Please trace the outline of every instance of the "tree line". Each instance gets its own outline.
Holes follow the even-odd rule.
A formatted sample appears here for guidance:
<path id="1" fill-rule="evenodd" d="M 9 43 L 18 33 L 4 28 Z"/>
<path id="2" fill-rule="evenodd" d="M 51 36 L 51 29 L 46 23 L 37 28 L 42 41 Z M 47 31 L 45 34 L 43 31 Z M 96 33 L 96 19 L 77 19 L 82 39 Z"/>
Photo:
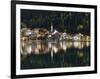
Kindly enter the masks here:
<path id="1" fill-rule="evenodd" d="M 45 29 L 49 30 L 52 28 L 50 27 L 51 25 L 52 24 L 54 28 L 60 32 L 65 32 L 74 34 L 75 33 L 82 33 L 88 35 L 90 35 L 90 13 L 82 12 L 71 12 L 55 11 L 50 11 L 34 10 L 23 10 L 25 9 L 21 10 L 21 28 L 25 27 L 32 28 L 47 28 Z"/>

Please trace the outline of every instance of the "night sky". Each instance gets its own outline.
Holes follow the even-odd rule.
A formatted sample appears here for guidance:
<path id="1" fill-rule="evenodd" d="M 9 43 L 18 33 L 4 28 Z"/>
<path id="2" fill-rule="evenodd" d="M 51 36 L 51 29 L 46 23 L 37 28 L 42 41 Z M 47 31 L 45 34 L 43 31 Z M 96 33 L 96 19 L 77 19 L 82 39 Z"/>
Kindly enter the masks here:
<path id="1" fill-rule="evenodd" d="M 71 12 L 65 11 L 67 12 L 57 11 L 49 11 L 45 10 L 47 11 L 41 10 L 31 10 L 21 9 L 21 28 L 25 27 L 33 29 L 34 28 L 44 28 L 48 30 L 50 30 L 51 26 L 50 28 L 51 24 L 52 24 L 54 28 L 55 29 L 59 31 L 60 32 L 66 32 L 74 34 L 77 33 L 82 33 L 88 35 L 90 35 L 90 13 L 82 12 Z"/>

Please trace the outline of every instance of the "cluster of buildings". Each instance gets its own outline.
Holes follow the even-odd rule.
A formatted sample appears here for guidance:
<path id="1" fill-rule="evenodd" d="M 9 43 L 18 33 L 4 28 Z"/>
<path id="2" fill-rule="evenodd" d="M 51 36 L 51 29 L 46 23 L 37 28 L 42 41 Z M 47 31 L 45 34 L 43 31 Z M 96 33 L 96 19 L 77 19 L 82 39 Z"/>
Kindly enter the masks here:
<path id="1" fill-rule="evenodd" d="M 47 29 L 41 28 L 36 28 L 32 29 L 28 28 L 22 28 L 21 31 L 21 53 L 24 54 L 31 54 L 32 52 L 36 54 L 46 53 L 51 51 L 55 53 L 56 53 L 61 50 L 65 51 L 69 48 L 73 47 L 76 48 L 81 49 L 86 46 L 87 47 L 89 46 L 90 36 L 86 35 L 84 35 L 81 33 L 73 34 L 69 34 L 65 32 L 60 32 L 55 29 L 56 30 L 53 30 L 53 26 L 51 26 L 51 30 L 49 32 Z M 62 40 L 66 40 L 67 41 L 62 41 Z M 24 41 L 27 40 L 29 41 Z M 46 41 L 41 41 L 44 40 Z"/>
<path id="2" fill-rule="evenodd" d="M 44 38 L 44 40 L 53 41 L 51 40 L 56 41 L 63 40 L 76 41 L 90 41 L 90 36 L 86 35 L 81 34 L 83 33 L 72 34 L 68 34 L 65 32 L 62 33 L 56 30 L 57 29 L 53 30 L 53 26 L 51 26 L 51 31 L 46 30 L 48 29 L 40 28 L 36 28 L 32 29 L 28 28 L 22 28 L 21 31 L 21 40 L 25 40 L 29 39 L 34 40 L 39 39 L 43 40 Z"/>

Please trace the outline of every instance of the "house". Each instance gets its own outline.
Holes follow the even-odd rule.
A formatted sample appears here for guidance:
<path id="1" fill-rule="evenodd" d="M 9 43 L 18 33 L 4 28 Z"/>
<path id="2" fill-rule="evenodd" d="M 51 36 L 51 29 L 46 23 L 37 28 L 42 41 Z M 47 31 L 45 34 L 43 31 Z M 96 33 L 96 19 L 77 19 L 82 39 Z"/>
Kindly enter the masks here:
<path id="1" fill-rule="evenodd" d="M 57 30 L 53 30 L 55 31 L 51 34 L 51 37 L 54 42 L 58 42 L 59 41 L 61 36 L 59 32 Z"/>
<path id="2" fill-rule="evenodd" d="M 73 41 L 82 41 L 83 37 L 83 34 L 79 33 L 73 36 Z"/>
<path id="3" fill-rule="evenodd" d="M 62 34 L 62 38 L 65 39 L 67 38 L 67 33 L 65 32 Z"/>
<path id="4" fill-rule="evenodd" d="M 32 29 L 34 36 L 33 34 L 33 38 L 35 36 L 36 39 L 39 39 L 46 38 L 46 37 L 49 33 L 49 31 L 43 28 L 34 28 L 36 29 Z"/>

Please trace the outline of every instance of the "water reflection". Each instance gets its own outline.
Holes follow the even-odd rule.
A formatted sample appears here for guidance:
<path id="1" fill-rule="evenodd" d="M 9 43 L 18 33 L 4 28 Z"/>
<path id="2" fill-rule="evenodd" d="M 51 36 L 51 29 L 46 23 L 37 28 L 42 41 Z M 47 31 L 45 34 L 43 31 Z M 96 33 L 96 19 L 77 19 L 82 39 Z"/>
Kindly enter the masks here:
<path id="1" fill-rule="evenodd" d="M 28 40 L 30 41 L 22 41 L 21 44 L 21 54 L 23 55 L 32 54 L 30 53 L 37 54 L 44 54 L 50 52 L 51 50 L 55 53 L 56 53 L 61 50 L 62 50 L 66 51 L 68 48 L 72 48 L 73 47 L 79 49 L 83 49 L 81 48 L 88 47 L 90 44 L 90 42 L 76 42 L 78 41 L 74 42 L 68 41 L 63 41 L 55 42 L 55 43 L 38 40 L 34 40 L 36 41 Z"/>
<path id="2" fill-rule="evenodd" d="M 26 41 L 21 41 L 21 68 L 24 69 L 40 68 L 45 68 L 50 67 L 48 68 L 55 67 L 66 67 L 81 66 L 88 66 L 90 63 L 90 42 L 79 42 L 75 41 L 77 42 L 65 41 L 53 42 L 37 40 L 30 40 Z"/>

